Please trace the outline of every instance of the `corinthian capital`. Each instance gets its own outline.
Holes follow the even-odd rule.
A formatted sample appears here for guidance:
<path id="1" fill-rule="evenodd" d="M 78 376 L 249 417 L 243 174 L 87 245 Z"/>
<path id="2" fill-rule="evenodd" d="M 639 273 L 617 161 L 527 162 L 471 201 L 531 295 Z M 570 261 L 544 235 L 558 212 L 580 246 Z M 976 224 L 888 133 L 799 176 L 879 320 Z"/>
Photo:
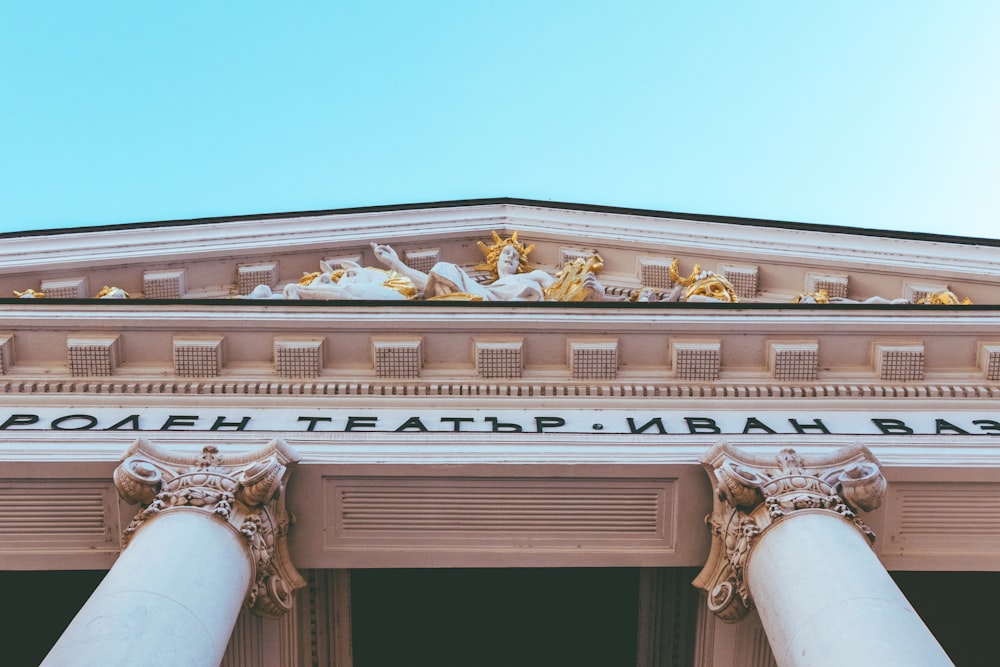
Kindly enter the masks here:
<path id="1" fill-rule="evenodd" d="M 291 518 L 285 508 L 284 493 L 290 465 L 298 460 L 298 455 L 279 438 L 264 447 L 239 455 L 221 455 L 215 446 L 205 446 L 200 454 L 174 454 L 142 440 L 135 442 L 124 455 L 113 476 L 120 496 L 128 502 L 143 506 L 122 534 L 125 548 L 132 536 L 158 514 L 175 511 L 201 511 L 231 525 L 243 537 L 254 569 L 252 586 L 244 605 L 265 617 L 277 617 L 292 608 L 292 592 L 306 584 L 289 558 L 286 539 Z"/>
<path id="2" fill-rule="evenodd" d="M 706 565 L 693 584 L 707 591 L 709 608 L 723 620 L 732 622 L 744 617 L 753 606 L 745 581 L 745 571 L 753 545 L 770 525 L 801 512 L 828 512 L 837 514 L 853 525 L 873 544 L 876 537 L 858 516 L 859 510 L 871 511 L 880 505 L 887 485 L 876 458 L 866 447 L 859 445 L 843 448 L 827 455 L 801 456 L 791 449 L 784 449 L 776 455 L 755 455 L 720 442 L 699 459 L 713 482 L 715 493 L 713 512 L 706 520 L 712 533 L 711 551 Z"/>

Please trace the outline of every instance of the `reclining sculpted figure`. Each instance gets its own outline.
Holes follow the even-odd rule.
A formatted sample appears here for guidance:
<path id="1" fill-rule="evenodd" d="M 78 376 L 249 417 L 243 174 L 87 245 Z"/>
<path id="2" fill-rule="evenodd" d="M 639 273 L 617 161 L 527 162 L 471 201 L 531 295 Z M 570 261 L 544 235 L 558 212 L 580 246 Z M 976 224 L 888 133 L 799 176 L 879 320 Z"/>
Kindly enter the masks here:
<path id="1" fill-rule="evenodd" d="M 354 262 L 344 261 L 342 270 L 335 270 L 326 262 L 320 261 L 320 274 L 305 277 L 300 282 L 286 285 L 283 292 L 286 299 L 317 300 L 404 300 L 412 298 L 416 295 L 416 289 L 410 279 L 392 272 L 374 268 L 363 267 Z"/>
<path id="2" fill-rule="evenodd" d="M 485 256 L 485 263 L 474 268 L 492 271 L 494 281 L 488 284 L 480 284 L 458 266 L 447 262 L 438 262 L 427 274 L 406 265 L 391 246 L 371 243 L 375 257 L 392 270 L 411 279 L 426 299 L 443 299 L 497 301 L 600 300 L 604 299 L 604 289 L 593 273 L 601 268 L 600 260 L 596 258 L 587 263 L 581 262 L 574 273 L 566 269 L 555 277 L 543 271 L 531 268 L 527 262 L 527 256 L 535 246 L 525 246 L 518 242 L 516 231 L 506 240 L 493 231 L 494 243 L 488 246 L 480 241 L 479 247 Z"/>
<path id="3" fill-rule="evenodd" d="M 371 243 L 375 257 L 390 270 L 361 266 L 355 262 L 343 261 L 343 269 L 336 270 L 326 262 L 320 262 L 321 272 L 306 275 L 297 283 L 287 285 L 277 294 L 266 285 L 260 285 L 243 298 L 251 299 L 330 300 L 399 300 L 416 298 L 420 292 L 426 300 L 510 301 L 563 301 L 604 300 L 604 287 L 597 281 L 595 273 L 603 267 L 600 256 L 574 260 L 555 276 L 528 266 L 527 256 L 534 246 L 525 246 L 518 242 L 516 232 L 504 240 L 494 231 L 494 243 L 490 245 L 480 242 L 479 246 L 485 257 L 485 263 L 474 267 L 479 270 L 491 270 L 494 281 L 485 285 L 478 282 L 457 265 L 440 261 L 427 274 L 406 265 L 390 245 Z"/>

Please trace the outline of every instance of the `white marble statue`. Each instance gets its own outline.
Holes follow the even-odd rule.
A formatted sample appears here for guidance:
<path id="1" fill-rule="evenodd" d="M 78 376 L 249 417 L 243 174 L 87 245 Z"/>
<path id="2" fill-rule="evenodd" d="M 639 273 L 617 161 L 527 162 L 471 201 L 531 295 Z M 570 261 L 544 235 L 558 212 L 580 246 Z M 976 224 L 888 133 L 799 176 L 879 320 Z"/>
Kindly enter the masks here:
<path id="1" fill-rule="evenodd" d="M 354 262 L 346 261 L 342 263 L 343 269 L 334 269 L 328 262 L 320 261 L 321 272 L 306 275 L 297 283 L 288 284 L 280 291 L 276 292 L 266 285 L 259 285 L 241 298 L 256 300 L 402 300 L 414 298 L 417 291 L 412 282 L 407 278 L 393 272 L 375 268 L 363 267 Z"/>
<path id="2" fill-rule="evenodd" d="M 375 268 L 363 267 L 354 262 L 346 261 L 342 263 L 343 271 L 336 271 L 328 263 L 320 261 L 321 271 L 320 275 L 307 284 L 295 283 L 286 286 L 283 291 L 285 297 L 289 299 L 316 300 L 405 300 L 414 296 L 417 290 L 403 276 Z"/>
<path id="3" fill-rule="evenodd" d="M 558 279 L 543 271 L 529 268 L 526 259 L 533 246 L 526 247 L 518 242 L 516 233 L 504 240 L 494 232 L 494 243 L 490 246 L 480 243 L 480 247 L 486 256 L 486 263 L 475 268 L 490 269 L 494 275 L 494 281 L 485 285 L 477 282 L 457 265 L 446 262 L 438 262 L 427 274 L 406 265 L 390 245 L 371 243 L 376 258 L 391 269 L 411 279 L 422 292 L 425 299 L 456 298 L 489 301 L 546 301 L 546 289 L 554 285 Z M 586 301 L 604 300 L 604 289 L 591 271 L 582 278 L 582 286 L 587 290 Z"/>
<path id="4" fill-rule="evenodd" d="M 793 299 L 793 303 L 804 304 L 819 304 L 819 305 L 831 303 L 864 304 L 898 305 L 910 303 L 908 299 L 904 298 L 889 299 L 881 296 L 874 296 L 861 300 L 844 297 L 830 297 L 825 289 L 820 289 L 816 291 L 804 293 L 798 295 Z"/>
<path id="5" fill-rule="evenodd" d="M 390 245 L 371 243 L 375 256 L 388 270 L 363 266 L 349 261 L 342 263 L 343 269 L 336 270 L 326 262 L 320 262 L 322 271 L 304 276 L 298 283 L 286 285 L 279 293 L 264 285 L 259 285 L 242 299 L 330 300 L 400 300 L 417 298 L 421 293 L 423 299 L 437 299 L 497 301 L 536 301 L 549 300 L 572 301 L 596 301 L 604 299 L 604 289 L 594 274 L 603 266 L 599 256 L 574 261 L 555 276 L 528 266 L 527 256 L 534 246 L 526 247 L 517 241 L 517 232 L 505 240 L 495 233 L 493 245 L 478 244 L 485 256 L 485 263 L 475 268 L 492 270 L 494 281 L 485 285 L 476 281 L 457 265 L 440 261 L 427 274 L 405 264 Z"/>
<path id="6" fill-rule="evenodd" d="M 96 298 L 103 299 L 128 299 L 130 295 L 122 289 L 114 286 L 105 286 L 97 293 Z"/>

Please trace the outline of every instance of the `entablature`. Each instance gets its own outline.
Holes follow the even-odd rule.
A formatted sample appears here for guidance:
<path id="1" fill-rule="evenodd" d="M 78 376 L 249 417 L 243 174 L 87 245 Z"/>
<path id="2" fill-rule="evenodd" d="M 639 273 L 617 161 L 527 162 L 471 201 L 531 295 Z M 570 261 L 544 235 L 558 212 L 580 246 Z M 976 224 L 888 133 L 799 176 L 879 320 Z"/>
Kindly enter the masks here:
<path id="1" fill-rule="evenodd" d="M 280 393 L 516 396 L 791 397 L 989 397 L 1000 392 L 1000 310 L 982 307 L 786 307 L 661 304 L 402 304 L 231 302 L 66 302 L 9 300 L 0 334 L 0 386 L 5 392 Z"/>

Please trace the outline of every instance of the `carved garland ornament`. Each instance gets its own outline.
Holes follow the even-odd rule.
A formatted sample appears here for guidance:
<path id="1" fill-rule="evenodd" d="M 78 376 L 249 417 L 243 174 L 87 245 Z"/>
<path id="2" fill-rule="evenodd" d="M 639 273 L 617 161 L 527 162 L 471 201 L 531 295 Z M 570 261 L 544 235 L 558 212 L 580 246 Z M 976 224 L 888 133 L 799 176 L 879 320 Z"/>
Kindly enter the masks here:
<path id="1" fill-rule="evenodd" d="M 132 536 L 149 520 L 158 514 L 180 508 L 201 510 L 233 526 L 244 539 L 253 564 L 253 582 L 244 605 L 259 615 L 272 618 L 282 615 L 292 608 L 292 593 L 306 584 L 288 557 L 286 536 L 291 519 L 285 508 L 284 492 L 290 464 L 299 458 L 282 440 L 275 440 L 263 448 L 245 454 L 222 457 L 215 446 L 205 446 L 200 455 L 177 455 L 140 440 L 127 451 L 113 476 L 120 496 L 127 502 L 144 506 L 123 532 L 123 548 L 127 546 Z"/>
<path id="2" fill-rule="evenodd" d="M 771 525 L 799 512 L 819 511 L 836 513 L 852 524 L 873 544 L 875 535 L 857 515 L 858 510 L 871 511 L 880 505 L 887 485 L 877 460 L 865 446 L 857 445 L 841 449 L 829 455 L 801 457 L 793 449 L 784 449 L 777 456 L 752 455 L 721 442 L 700 459 L 715 484 L 714 512 L 706 518 L 712 535 L 711 551 L 707 563 L 693 583 L 708 592 L 708 608 L 724 621 L 734 622 L 744 617 L 752 607 L 752 600 L 746 584 L 746 569 L 752 549 L 762 533 Z"/>

